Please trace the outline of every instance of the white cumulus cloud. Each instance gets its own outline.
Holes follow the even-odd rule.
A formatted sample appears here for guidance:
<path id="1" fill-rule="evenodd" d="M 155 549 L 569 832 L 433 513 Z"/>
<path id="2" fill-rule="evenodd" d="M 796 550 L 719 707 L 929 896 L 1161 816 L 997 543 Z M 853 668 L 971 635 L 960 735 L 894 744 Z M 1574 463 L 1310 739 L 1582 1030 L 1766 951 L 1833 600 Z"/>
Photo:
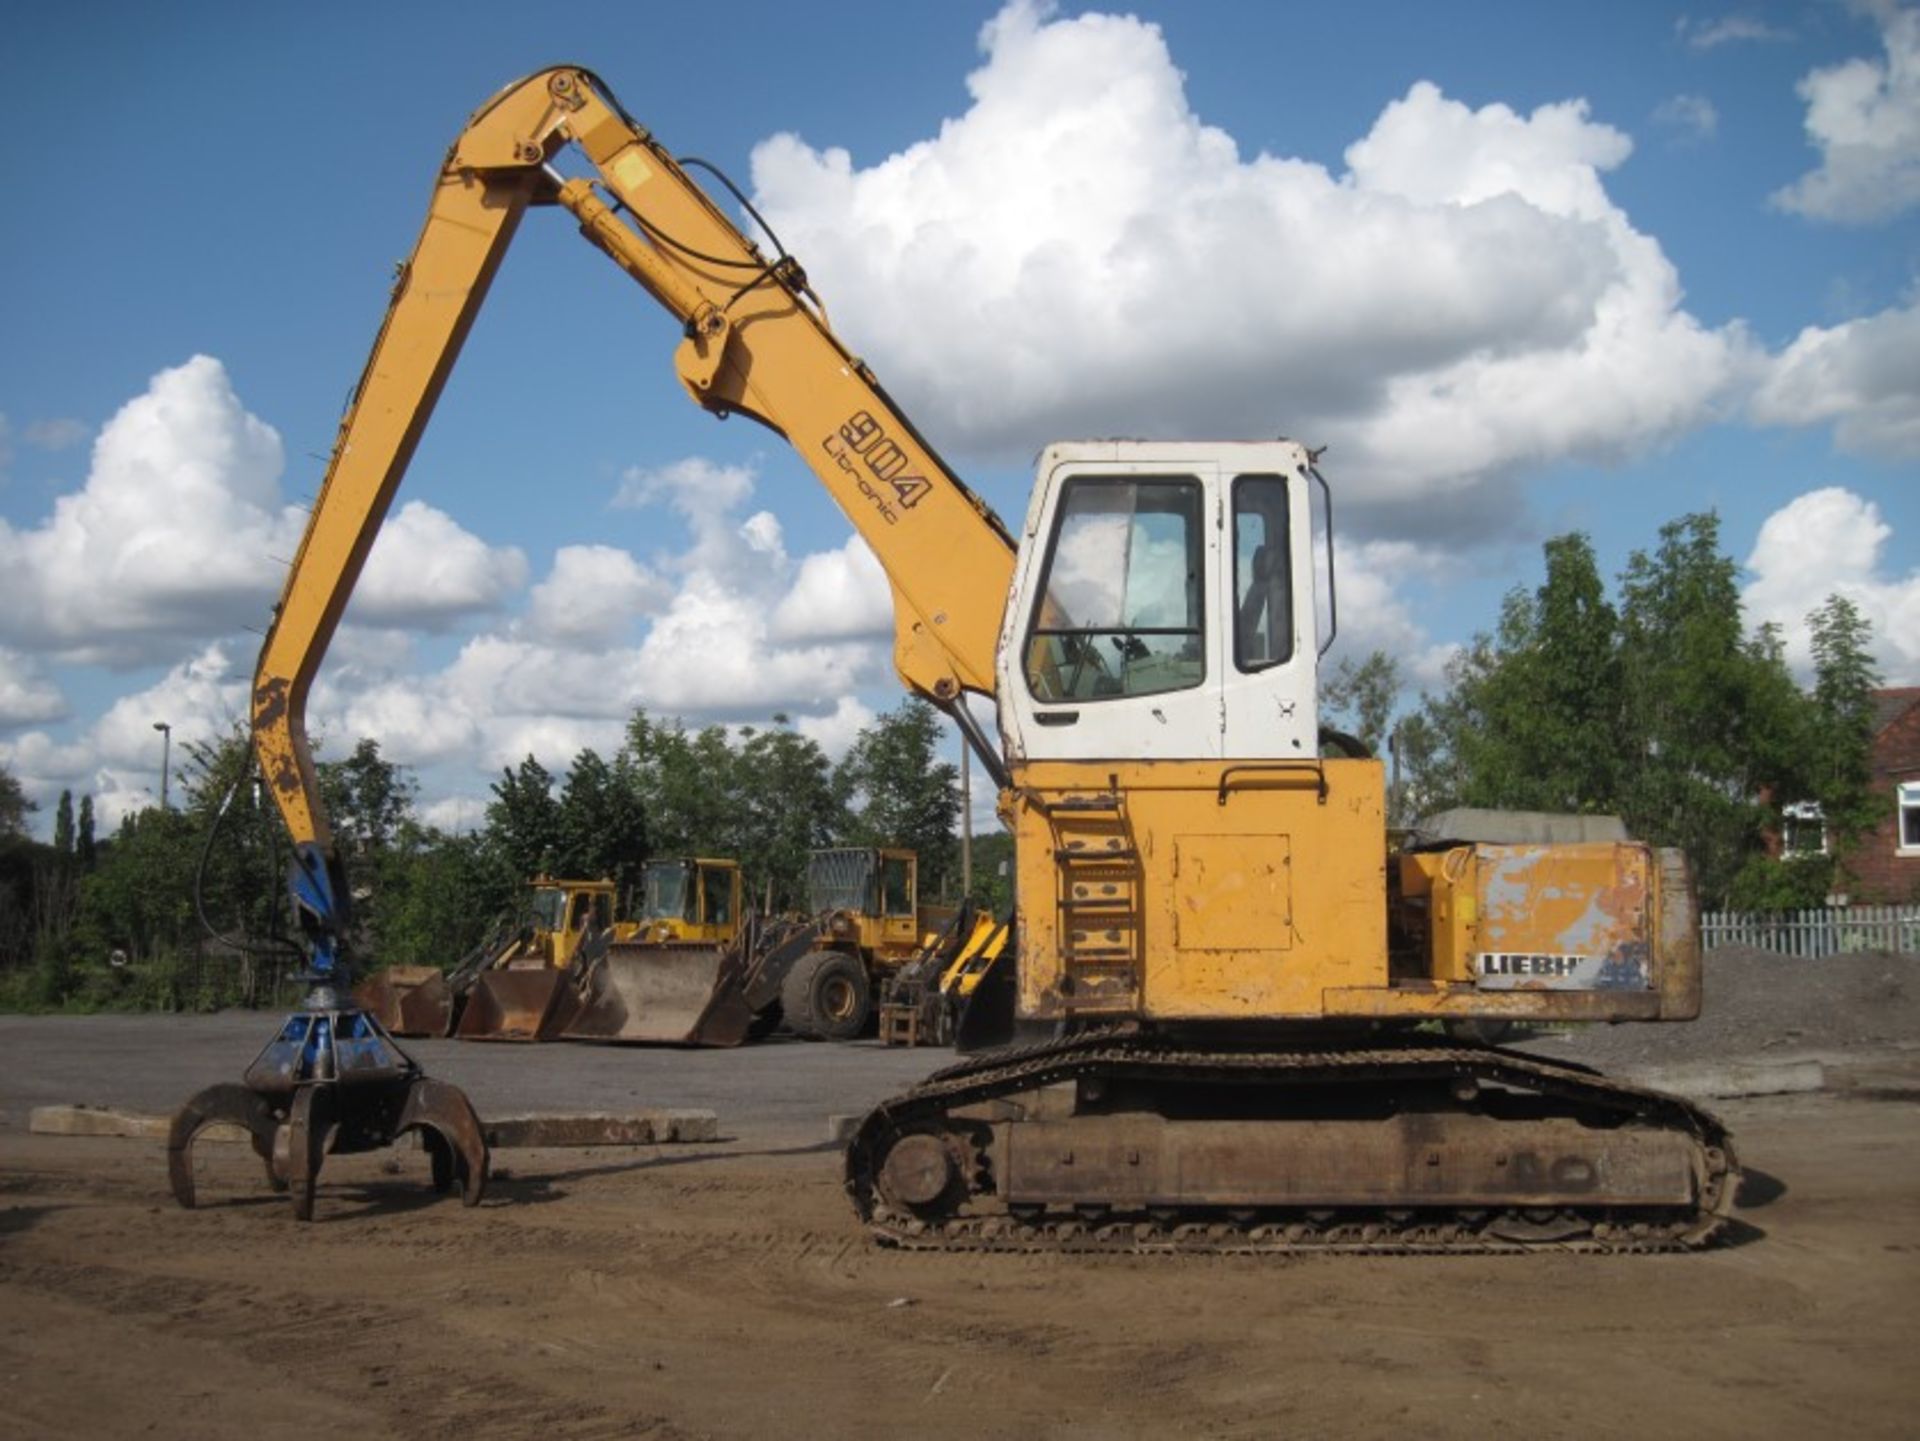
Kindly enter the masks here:
<path id="1" fill-rule="evenodd" d="M 1742 594 L 1749 623 L 1778 623 L 1786 639 L 1789 662 L 1804 674 L 1812 668 L 1807 616 L 1835 593 L 1853 601 L 1873 627 L 1874 651 L 1888 685 L 1920 684 L 1920 568 L 1892 574 L 1884 567 L 1893 533 L 1876 504 L 1840 487 L 1825 487 L 1800 496 L 1765 520 L 1746 564 L 1752 578 Z"/>
<path id="2" fill-rule="evenodd" d="M 123 665 L 190 656 L 209 641 L 266 621 L 307 520 L 280 496 L 283 447 L 274 429 L 244 409 L 221 362 L 201 354 L 153 376 L 145 392 L 124 404 L 94 440 L 88 477 L 78 490 L 58 497 L 47 520 L 25 529 L 0 520 L 0 643 L 68 659 Z M 375 544 L 351 613 L 361 623 L 437 627 L 463 612 L 490 607 L 525 582 L 525 562 L 517 550 L 490 548 L 435 509 L 413 501 L 392 517 Z"/>
<path id="3" fill-rule="evenodd" d="M 1834 422 L 1836 443 L 1844 450 L 1890 460 L 1920 458 L 1920 302 L 1828 328 L 1809 327 L 1768 364 L 1750 405 L 1753 418 L 1765 424 L 1801 425 Z"/>
<path id="4" fill-rule="evenodd" d="M 799 731 L 841 748 L 872 715 L 853 692 L 884 681 L 891 631 L 888 589 L 878 566 L 861 542 L 796 559 L 788 555 L 777 519 L 751 509 L 755 472 L 695 457 L 626 473 L 617 504 L 624 508 L 672 510 L 688 528 L 684 548 L 656 552 L 645 564 L 615 545 L 562 546 L 548 575 L 533 588 L 524 615 L 467 638 L 450 664 L 421 674 L 408 656 L 357 646 L 357 665 L 321 672 L 312 706 L 315 734 L 376 738 L 388 758 L 404 764 L 490 774 L 532 752 L 544 764 L 562 768 L 583 745 L 611 752 L 635 708 L 702 721 L 752 719 L 788 711 Z"/>
<path id="5" fill-rule="evenodd" d="M 421 501 L 409 500 L 387 517 L 377 536 L 346 613 L 349 620 L 365 625 L 437 630 L 475 612 L 493 609 L 525 587 L 528 571 L 525 556 L 517 547 L 493 547 L 464 529 L 447 514 Z"/>
<path id="6" fill-rule="evenodd" d="M 1346 173 L 1283 155 L 1242 155 L 1232 137 L 1194 114 L 1159 28 L 1130 17 L 1088 13 L 1068 20 L 1018 0 L 983 27 L 984 64 L 968 78 L 972 104 L 933 136 L 863 168 L 845 151 L 776 135 L 753 152 L 756 199 L 832 300 L 835 316 L 936 438 L 977 450 L 1026 454 L 1048 439 L 1083 434 L 1294 436 L 1335 445 L 1331 464 L 1361 503 L 1398 501 L 1402 523 L 1429 527 L 1445 492 L 1456 493 L 1445 514 L 1494 511 L 1518 468 L 1572 458 L 1619 459 L 1701 421 L 1736 377 L 1745 341 L 1737 331 L 1707 331 L 1683 310 L 1672 264 L 1608 197 L 1602 176 L 1626 160 L 1632 144 L 1574 100 L 1521 114 L 1499 104 L 1472 110 L 1423 82 L 1393 103 L 1348 151 Z"/>
<path id="7" fill-rule="evenodd" d="M 0 646 L 0 728 L 61 720 L 67 713 L 67 704 L 59 687 L 45 675 L 35 660 L 5 646 Z"/>
<path id="8" fill-rule="evenodd" d="M 218 360 L 199 355 L 153 377 L 146 392 L 120 408 L 95 440 L 89 476 L 80 491 L 59 497 L 48 520 L 24 531 L 0 521 L 0 637 L 22 647 L 99 660 L 150 659 L 154 643 L 184 647 L 264 618 L 280 577 L 274 554 L 290 555 L 300 530 L 300 517 L 280 502 L 281 441 L 273 429 L 244 410 Z"/>
<path id="9" fill-rule="evenodd" d="M 802 562 L 792 586 L 773 612 L 771 631 L 779 639 L 806 639 L 891 638 L 893 633 L 892 591 L 882 567 L 863 538 L 855 534 L 840 549 L 808 555 Z"/>
<path id="10" fill-rule="evenodd" d="M 1719 121 L 1718 110 L 1708 98 L 1696 94 L 1682 93 L 1670 97 L 1659 104 L 1652 113 L 1655 122 L 1669 129 L 1681 142 L 1703 142 L 1712 138 L 1717 133 Z"/>
<path id="11" fill-rule="evenodd" d="M 534 587 L 524 626 L 529 636 L 551 644 L 581 648 L 604 647 L 629 634 L 639 619 L 660 610 L 671 597 L 671 586 L 626 551 L 613 546 L 594 544 L 560 547 L 548 577 Z"/>
<path id="12" fill-rule="evenodd" d="M 0 765 L 19 779 L 28 795 L 49 812 L 62 789 L 93 795 L 102 835 L 110 833 L 127 813 L 159 802 L 163 756 L 169 755 L 167 739 L 154 729 L 156 721 L 171 725 L 170 755 L 173 785 L 178 787 L 193 744 L 211 742 L 231 733 L 246 714 L 247 678 L 235 665 L 224 646 L 214 644 L 174 666 L 147 688 L 120 697 L 78 735 L 65 741 L 43 730 L 29 730 L 11 740 L 0 740 Z"/>
<path id="13" fill-rule="evenodd" d="M 1920 9 L 1881 1 L 1867 7 L 1879 22 L 1885 54 L 1880 59 L 1857 58 L 1807 73 L 1796 88 L 1807 106 L 1805 126 L 1809 140 L 1821 153 L 1821 164 L 1772 196 L 1775 206 L 1813 218 L 1845 223 L 1866 223 L 1891 218 L 1920 203 Z"/>

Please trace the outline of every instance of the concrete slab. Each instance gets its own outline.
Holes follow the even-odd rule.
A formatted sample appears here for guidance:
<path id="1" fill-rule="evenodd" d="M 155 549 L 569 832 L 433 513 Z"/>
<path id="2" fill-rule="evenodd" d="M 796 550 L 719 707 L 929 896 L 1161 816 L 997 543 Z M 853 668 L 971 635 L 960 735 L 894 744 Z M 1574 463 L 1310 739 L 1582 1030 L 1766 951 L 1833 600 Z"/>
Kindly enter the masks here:
<path id="1" fill-rule="evenodd" d="M 30 1112 L 29 1132 L 40 1135 L 83 1137 L 114 1137 L 166 1141 L 172 1118 L 170 1114 L 156 1114 L 120 1108 L 74 1104 L 36 1107 Z M 244 1128 L 226 1123 L 218 1123 L 201 1132 L 200 1140 L 220 1142 L 238 1142 L 248 1139 Z"/>
<path id="2" fill-rule="evenodd" d="M 482 1123 L 491 1148 L 618 1146 L 710 1142 L 719 1140 L 718 1115 L 709 1109 L 650 1109 L 620 1113 L 530 1114 L 499 1117 Z M 32 1134 L 77 1137 L 109 1137 L 166 1141 L 172 1116 L 119 1108 L 77 1104 L 36 1107 L 30 1114 L 29 1130 Z M 220 1122 L 201 1132 L 201 1141 L 234 1142 L 247 1140 L 245 1129 Z"/>
<path id="3" fill-rule="evenodd" d="M 490 1148 L 573 1147 L 622 1146 L 718 1141 L 719 1137 L 717 1113 L 709 1110 L 672 1110 L 655 1109 L 615 1113 L 594 1113 L 567 1115 L 533 1114 L 483 1119 L 483 1129 Z"/>

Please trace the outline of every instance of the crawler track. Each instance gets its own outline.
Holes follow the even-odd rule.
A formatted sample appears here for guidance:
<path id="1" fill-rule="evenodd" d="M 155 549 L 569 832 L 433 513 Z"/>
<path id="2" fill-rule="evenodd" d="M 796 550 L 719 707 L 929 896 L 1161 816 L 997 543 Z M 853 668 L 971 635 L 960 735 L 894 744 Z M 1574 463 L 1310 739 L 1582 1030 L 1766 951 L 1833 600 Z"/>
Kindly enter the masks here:
<path id="1" fill-rule="evenodd" d="M 1421 1037 L 1418 1044 L 1192 1047 L 1118 1028 L 983 1056 L 940 1072 L 868 1114 L 848 1147 L 845 1184 L 856 1209 L 881 1244 L 920 1250 L 1160 1254 L 1336 1251 L 1370 1253 L 1672 1252 L 1704 1248 L 1724 1232 L 1739 1174 L 1730 1138 L 1717 1118 L 1677 1097 L 1606 1079 L 1587 1068 L 1499 1049 Z M 1575 1196 L 1550 1207 L 1406 1203 L 1358 1206 L 1008 1206 L 996 1176 L 1006 1131 L 1021 1126 L 1041 1088 L 1088 1081 L 1164 1090 L 1184 1086 L 1258 1087 L 1264 1095 L 1357 1084 L 1499 1089 L 1611 1125 L 1660 1132 L 1691 1149 L 1698 1182 L 1691 1206 L 1583 1206 Z M 931 1205 L 908 1205 L 889 1198 L 882 1171 L 894 1142 L 914 1134 L 938 1136 L 965 1160 L 961 1182 Z"/>

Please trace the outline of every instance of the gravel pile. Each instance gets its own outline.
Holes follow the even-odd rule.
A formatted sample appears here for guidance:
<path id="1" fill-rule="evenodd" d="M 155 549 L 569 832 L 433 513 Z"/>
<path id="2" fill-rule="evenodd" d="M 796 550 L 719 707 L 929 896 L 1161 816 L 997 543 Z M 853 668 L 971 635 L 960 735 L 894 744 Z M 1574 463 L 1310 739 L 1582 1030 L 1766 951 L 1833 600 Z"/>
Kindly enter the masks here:
<path id="1" fill-rule="evenodd" d="M 1814 960 L 1730 946 L 1713 949 L 1704 959 L 1704 998 L 1700 1019 L 1688 1024 L 1628 1024 L 1579 1028 L 1563 1038 L 1537 1037 L 1517 1044 L 1609 1068 L 1772 1057 L 1811 1052 L 1865 1050 L 1920 1043 L 1920 955 L 1868 951 Z"/>

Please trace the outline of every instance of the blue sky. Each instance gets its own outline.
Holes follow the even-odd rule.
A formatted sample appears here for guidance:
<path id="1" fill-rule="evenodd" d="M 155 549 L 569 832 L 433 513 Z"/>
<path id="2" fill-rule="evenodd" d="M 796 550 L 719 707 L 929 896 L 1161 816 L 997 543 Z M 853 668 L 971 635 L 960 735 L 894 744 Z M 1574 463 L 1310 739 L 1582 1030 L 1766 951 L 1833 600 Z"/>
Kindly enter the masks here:
<path id="1" fill-rule="evenodd" d="M 500 85 L 554 60 L 590 65 L 669 146 L 717 162 L 753 191 L 814 278 L 838 325 L 957 468 L 1009 517 L 1023 512 L 1032 453 L 1069 434 L 1291 434 L 1320 445 L 1342 501 L 1342 646 L 1387 648 L 1432 685 L 1450 647 L 1490 624 L 1505 589 L 1536 581 L 1544 536 L 1588 530 L 1609 573 L 1678 514 L 1712 506 L 1746 575 L 1749 618 L 1794 622 L 1834 588 L 1854 595 L 1876 624 L 1888 680 L 1920 684 L 1920 19 L 1910 4 L 1494 4 L 772 5 L 746 0 L 700 13 L 585 3 L 537 20 L 507 5 L 42 7 L 15 22 L 0 64 L 8 208 L 0 248 L 0 759 L 47 808 L 62 787 L 94 792 L 109 823 L 157 789 L 157 719 L 189 739 L 239 717 L 255 646 L 336 426 L 444 151 L 468 113 Z M 706 418 L 671 381 L 672 325 L 554 212 L 530 216 L 442 403 L 312 704 L 315 729 L 336 752 L 364 733 L 418 768 L 435 819 L 472 822 L 499 767 L 531 749 L 558 766 L 582 744 L 612 747 L 628 709 L 749 723 L 781 710 L 834 751 L 895 696 L 879 574 L 802 466 L 763 431 Z"/>

